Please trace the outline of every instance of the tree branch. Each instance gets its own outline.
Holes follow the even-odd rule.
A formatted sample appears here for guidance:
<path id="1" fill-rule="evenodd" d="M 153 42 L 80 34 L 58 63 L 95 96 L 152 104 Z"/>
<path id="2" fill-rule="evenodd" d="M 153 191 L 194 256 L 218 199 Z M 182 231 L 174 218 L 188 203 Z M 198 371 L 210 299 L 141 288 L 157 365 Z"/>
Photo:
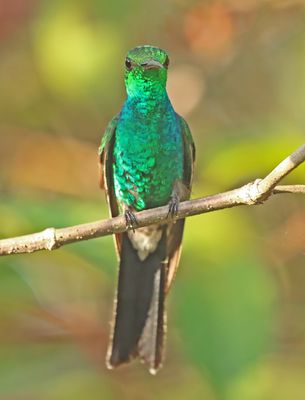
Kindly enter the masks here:
<path id="1" fill-rule="evenodd" d="M 259 204 L 267 200 L 271 195 L 287 193 L 298 193 L 305 194 L 305 185 L 277 185 L 280 181 L 298 166 L 305 161 L 305 144 L 304 144 L 278 165 L 263 179 L 259 179 L 233 190 L 202 198 L 187 201 L 180 203 L 178 213 L 175 219 L 185 218 L 191 216 L 242 205 L 252 205 Z M 41 232 L 18 237 L 0 240 L 0 255 L 7 255 L 19 253 L 29 253 L 41 250 L 53 250 L 67 244 L 109 235 L 126 231 L 126 224 L 124 216 L 119 216 L 114 218 L 59 229 L 49 228 Z M 168 207 L 165 206 L 143 211 L 137 213 L 137 218 L 139 227 L 146 226 L 157 223 L 165 223 L 171 220 L 168 216 Z"/>

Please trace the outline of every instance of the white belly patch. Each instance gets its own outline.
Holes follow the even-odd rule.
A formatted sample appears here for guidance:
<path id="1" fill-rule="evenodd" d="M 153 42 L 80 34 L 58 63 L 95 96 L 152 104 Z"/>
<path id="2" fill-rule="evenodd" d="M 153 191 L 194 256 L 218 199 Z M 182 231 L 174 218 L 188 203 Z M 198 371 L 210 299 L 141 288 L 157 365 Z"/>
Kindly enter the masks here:
<path id="1" fill-rule="evenodd" d="M 149 226 L 136 229 L 134 232 L 132 230 L 128 231 L 128 236 L 134 248 L 137 252 L 140 260 L 142 261 L 146 259 L 149 255 L 155 251 L 160 240 L 162 236 L 162 227 L 159 225 L 153 225 Z"/>

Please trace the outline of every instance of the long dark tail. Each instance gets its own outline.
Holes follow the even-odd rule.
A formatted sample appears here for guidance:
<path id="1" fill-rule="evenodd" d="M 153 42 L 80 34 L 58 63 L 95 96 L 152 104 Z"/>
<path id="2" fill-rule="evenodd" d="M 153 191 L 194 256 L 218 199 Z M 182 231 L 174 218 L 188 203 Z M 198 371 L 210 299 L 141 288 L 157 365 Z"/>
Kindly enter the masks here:
<path id="1" fill-rule="evenodd" d="M 107 366 L 111 368 L 127 362 L 132 358 L 138 356 L 148 364 L 151 373 L 155 373 L 162 363 L 163 344 L 165 327 L 165 311 L 164 307 L 167 266 L 165 261 L 166 257 L 166 230 L 164 226 L 162 236 L 155 250 L 143 260 L 140 259 L 129 238 L 127 233 L 123 233 L 117 295 L 115 317 L 112 339 L 108 349 Z"/>

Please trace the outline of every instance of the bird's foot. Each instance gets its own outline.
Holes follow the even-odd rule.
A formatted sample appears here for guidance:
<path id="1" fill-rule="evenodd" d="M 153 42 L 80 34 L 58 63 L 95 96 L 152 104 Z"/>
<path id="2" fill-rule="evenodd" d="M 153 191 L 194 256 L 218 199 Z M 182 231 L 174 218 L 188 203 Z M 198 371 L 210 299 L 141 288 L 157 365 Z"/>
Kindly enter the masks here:
<path id="1" fill-rule="evenodd" d="M 167 217 L 175 218 L 177 216 L 179 207 L 180 199 L 177 193 L 174 191 L 171 196 L 171 197 L 170 201 L 168 205 L 169 207 Z"/>
<path id="2" fill-rule="evenodd" d="M 138 221 L 133 211 L 130 211 L 132 210 L 128 208 L 124 211 L 124 215 L 126 223 L 126 227 L 132 229 L 134 233 L 136 227 L 138 227 Z"/>

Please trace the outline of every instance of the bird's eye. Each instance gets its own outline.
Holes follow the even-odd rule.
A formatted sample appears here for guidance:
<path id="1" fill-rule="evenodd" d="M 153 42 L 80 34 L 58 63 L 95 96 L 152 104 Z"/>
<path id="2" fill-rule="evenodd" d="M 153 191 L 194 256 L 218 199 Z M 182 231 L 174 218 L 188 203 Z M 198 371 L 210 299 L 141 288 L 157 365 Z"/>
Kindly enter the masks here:
<path id="1" fill-rule="evenodd" d="M 125 64 L 126 67 L 129 71 L 131 69 L 132 65 L 131 60 L 127 58 L 126 57 Z"/>
<path id="2" fill-rule="evenodd" d="M 163 64 L 165 68 L 168 68 L 169 64 L 169 57 L 167 56 Z"/>

